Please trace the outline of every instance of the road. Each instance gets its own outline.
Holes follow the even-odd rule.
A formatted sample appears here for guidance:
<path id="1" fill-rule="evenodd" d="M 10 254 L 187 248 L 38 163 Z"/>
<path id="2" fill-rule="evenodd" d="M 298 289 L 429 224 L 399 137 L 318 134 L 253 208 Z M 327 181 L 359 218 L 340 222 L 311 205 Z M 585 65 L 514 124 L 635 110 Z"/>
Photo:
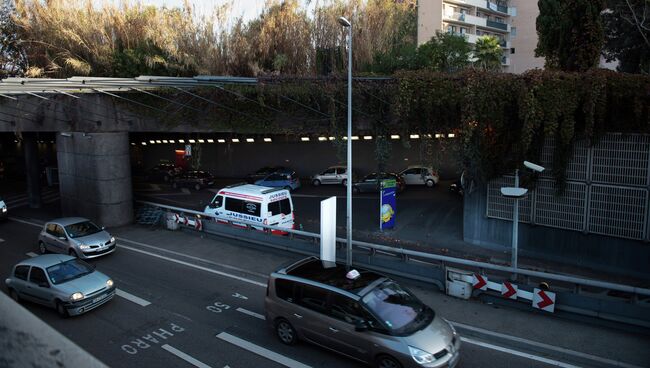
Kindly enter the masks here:
<path id="1" fill-rule="evenodd" d="M 262 318 L 266 276 L 280 265 L 298 258 L 293 254 L 255 247 L 242 242 L 199 237 L 195 234 L 129 226 L 111 230 L 121 244 L 114 254 L 93 261 L 98 270 L 112 276 L 120 292 L 110 303 L 79 317 L 61 319 L 54 310 L 28 303 L 24 305 L 34 314 L 108 365 L 118 367 L 140 367 L 147 366 L 220 368 L 225 367 L 357 367 L 355 362 L 305 343 L 290 347 L 280 344 Z M 460 367 L 541 367 L 610 366 L 624 362 L 630 367 L 650 367 L 649 336 L 559 319 L 547 314 L 498 308 L 473 301 L 464 301 L 448 297 L 428 285 L 401 280 L 440 314 L 455 323 L 464 341 Z M 12 266 L 36 250 L 35 243 L 39 227 L 49 214 L 24 209 L 15 213 L 19 218 L 0 224 L 0 275 L 8 275 Z"/>

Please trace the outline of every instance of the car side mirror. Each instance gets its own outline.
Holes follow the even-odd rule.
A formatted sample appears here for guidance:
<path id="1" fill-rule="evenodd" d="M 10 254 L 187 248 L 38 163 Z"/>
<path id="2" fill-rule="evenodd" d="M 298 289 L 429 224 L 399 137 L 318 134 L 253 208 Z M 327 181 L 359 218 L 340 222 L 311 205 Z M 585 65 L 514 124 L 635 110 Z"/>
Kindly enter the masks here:
<path id="1" fill-rule="evenodd" d="M 363 320 L 358 320 L 355 324 L 355 331 L 360 332 L 362 332 L 368 330 L 369 327 L 367 321 Z"/>

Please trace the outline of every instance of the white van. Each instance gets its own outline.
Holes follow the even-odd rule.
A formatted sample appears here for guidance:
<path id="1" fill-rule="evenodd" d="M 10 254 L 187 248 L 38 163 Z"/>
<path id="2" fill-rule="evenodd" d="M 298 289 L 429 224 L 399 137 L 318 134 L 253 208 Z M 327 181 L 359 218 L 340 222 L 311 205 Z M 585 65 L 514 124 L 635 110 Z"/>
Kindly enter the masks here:
<path id="1" fill-rule="evenodd" d="M 219 222 L 225 223 L 229 221 L 234 225 L 243 227 L 260 224 L 290 229 L 294 229 L 294 217 L 292 200 L 288 190 L 281 188 L 272 188 L 256 185 L 242 183 L 229 186 L 219 190 L 204 211 L 207 215 L 212 216 Z M 263 231 L 262 227 L 252 226 L 256 229 Z M 282 233 L 277 230 L 272 233 Z"/>

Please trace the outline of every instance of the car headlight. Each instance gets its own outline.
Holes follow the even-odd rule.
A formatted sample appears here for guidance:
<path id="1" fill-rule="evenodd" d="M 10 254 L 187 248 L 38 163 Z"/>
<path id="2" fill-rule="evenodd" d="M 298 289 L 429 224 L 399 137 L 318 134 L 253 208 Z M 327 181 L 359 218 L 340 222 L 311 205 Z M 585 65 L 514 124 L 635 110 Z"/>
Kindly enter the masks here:
<path id="1" fill-rule="evenodd" d="M 433 354 L 427 352 L 420 349 L 415 348 L 411 346 L 408 346 L 411 355 L 414 360 L 419 364 L 425 364 L 433 362 L 435 359 L 433 355 Z"/>
<path id="2" fill-rule="evenodd" d="M 71 301 L 76 301 L 80 300 L 84 298 L 84 296 L 81 292 L 77 292 L 73 294 L 72 294 L 70 298 Z"/>
<path id="3" fill-rule="evenodd" d="M 111 288 L 112 287 L 114 286 L 114 283 L 112 279 L 108 279 L 106 282 L 107 287 Z"/>
<path id="4" fill-rule="evenodd" d="M 2 208 L 2 212 L 7 212 L 7 207 L 5 206 L 3 207 Z"/>
<path id="5" fill-rule="evenodd" d="M 90 249 L 90 246 L 89 245 L 81 244 L 80 246 L 79 244 L 79 249 L 84 250 Z"/>
<path id="6" fill-rule="evenodd" d="M 111 237 L 110 240 L 111 244 L 113 242 L 115 242 L 115 237 Z"/>

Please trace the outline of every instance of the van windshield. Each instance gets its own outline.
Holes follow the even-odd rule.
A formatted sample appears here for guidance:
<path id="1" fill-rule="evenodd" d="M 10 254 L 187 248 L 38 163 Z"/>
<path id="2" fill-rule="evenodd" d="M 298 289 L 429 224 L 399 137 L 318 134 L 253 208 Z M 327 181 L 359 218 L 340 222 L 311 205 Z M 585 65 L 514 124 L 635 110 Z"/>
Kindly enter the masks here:
<path id="1" fill-rule="evenodd" d="M 429 325 L 433 319 L 435 315 L 434 311 L 423 303 L 414 295 L 401 287 L 392 280 L 386 280 L 374 288 L 363 297 L 362 301 L 379 320 L 395 335 L 409 335 Z"/>

